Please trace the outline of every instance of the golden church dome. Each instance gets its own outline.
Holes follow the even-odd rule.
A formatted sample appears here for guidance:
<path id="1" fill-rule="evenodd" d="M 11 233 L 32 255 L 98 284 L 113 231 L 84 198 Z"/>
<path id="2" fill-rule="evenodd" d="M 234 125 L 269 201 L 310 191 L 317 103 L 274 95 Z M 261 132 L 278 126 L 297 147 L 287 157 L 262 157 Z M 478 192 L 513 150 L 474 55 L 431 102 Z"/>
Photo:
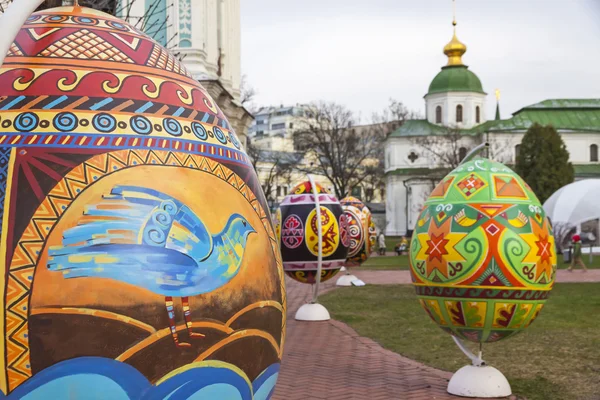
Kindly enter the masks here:
<path id="1" fill-rule="evenodd" d="M 454 65 L 463 65 L 461 57 L 467 50 L 466 45 L 459 41 L 456 35 L 456 20 L 453 21 L 454 31 L 453 36 L 451 40 L 444 48 L 444 53 L 448 58 L 447 66 Z"/>

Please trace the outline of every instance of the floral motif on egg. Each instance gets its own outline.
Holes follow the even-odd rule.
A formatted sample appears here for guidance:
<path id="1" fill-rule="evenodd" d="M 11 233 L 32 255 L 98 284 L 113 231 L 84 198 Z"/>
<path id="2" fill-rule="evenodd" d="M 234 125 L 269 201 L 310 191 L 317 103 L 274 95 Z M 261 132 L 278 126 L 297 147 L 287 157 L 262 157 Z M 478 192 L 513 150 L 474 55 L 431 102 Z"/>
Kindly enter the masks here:
<path id="1" fill-rule="evenodd" d="M 421 304 L 430 317 L 444 330 L 458 337 L 476 342 L 493 342 L 512 335 L 528 327 L 539 314 L 545 303 L 554 282 L 557 258 L 551 226 L 539 201 L 525 182 L 516 174 L 504 165 L 484 159 L 477 159 L 460 166 L 444 178 L 436 187 L 425 204 L 416 224 L 410 246 L 410 264 L 412 278 Z"/>

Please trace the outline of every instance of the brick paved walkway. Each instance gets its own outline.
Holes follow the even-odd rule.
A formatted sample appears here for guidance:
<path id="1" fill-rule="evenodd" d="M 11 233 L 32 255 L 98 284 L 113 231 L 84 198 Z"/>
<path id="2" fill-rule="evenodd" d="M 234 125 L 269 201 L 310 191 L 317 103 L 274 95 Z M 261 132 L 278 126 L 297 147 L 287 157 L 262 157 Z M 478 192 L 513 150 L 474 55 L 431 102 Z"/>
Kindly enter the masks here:
<path id="1" fill-rule="evenodd" d="M 451 374 L 428 367 L 387 350 L 368 338 L 361 337 L 347 325 L 334 320 L 323 322 L 299 322 L 294 319 L 295 311 L 311 298 L 311 286 L 297 283 L 286 278 L 288 297 L 288 315 L 287 336 L 281 370 L 273 400 L 307 400 L 311 399 L 348 400 L 354 399 L 359 400 L 408 399 L 412 400 L 457 399 L 446 393 L 447 382 Z M 334 288 L 336 279 L 323 285 L 323 293 Z"/>
<path id="2" fill-rule="evenodd" d="M 288 298 L 287 329 L 287 338 L 284 350 L 282 367 L 273 400 L 303 400 L 316 399 L 339 400 L 356 400 L 403 399 L 410 400 L 459 399 L 446 393 L 446 389 L 451 373 L 438 370 L 426 366 L 387 350 L 372 340 L 360 336 L 348 326 L 335 320 L 323 322 L 300 322 L 293 319 L 297 309 L 311 298 L 311 287 L 286 278 Z M 409 271 L 382 271 L 352 270 L 354 274 L 369 284 L 405 284 L 410 283 Z M 590 270 L 586 273 L 579 271 L 570 272 L 561 269 L 557 274 L 557 282 L 600 282 L 600 270 Z M 322 285 L 321 294 L 334 289 L 336 278 Z"/>

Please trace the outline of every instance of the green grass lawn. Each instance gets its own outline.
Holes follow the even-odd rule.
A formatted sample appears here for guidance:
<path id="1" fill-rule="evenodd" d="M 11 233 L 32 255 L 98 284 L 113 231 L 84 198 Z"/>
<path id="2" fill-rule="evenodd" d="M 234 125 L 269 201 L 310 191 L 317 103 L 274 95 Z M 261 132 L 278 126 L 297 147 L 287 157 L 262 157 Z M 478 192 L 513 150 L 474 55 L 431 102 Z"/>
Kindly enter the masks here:
<path id="1" fill-rule="evenodd" d="M 408 255 L 403 255 L 401 256 L 384 256 L 370 257 L 360 268 L 372 270 L 408 270 L 409 266 Z"/>
<path id="2" fill-rule="evenodd" d="M 531 400 L 591 399 L 600 392 L 600 283 L 588 283 L 570 284 L 565 283 L 556 285 L 541 315 L 525 332 L 497 343 L 484 345 L 483 357 L 487 363 L 503 372 L 511 384 L 514 393 Z M 361 288 L 340 288 L 324 295 L 320 299 L 330 312 L 333 318 L 349 324 L 361 335 L 371 338 L 390 350 L 437 368 L 453 372 L 470 362 L 456 346 L 450 336 L 437 327 L 428 317 L 417 301 L 413 287 L 409 285 L 377 286 L 368 285 Z"/>

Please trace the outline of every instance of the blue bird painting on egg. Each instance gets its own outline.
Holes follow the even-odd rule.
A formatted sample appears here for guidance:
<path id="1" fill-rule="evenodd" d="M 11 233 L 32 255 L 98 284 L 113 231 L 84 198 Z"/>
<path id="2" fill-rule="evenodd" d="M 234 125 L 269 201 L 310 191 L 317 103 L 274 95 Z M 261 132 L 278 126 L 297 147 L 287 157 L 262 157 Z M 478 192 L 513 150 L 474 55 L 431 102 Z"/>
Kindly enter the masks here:
<path id="1" fill-rule="evenodd" d="M 212 235 L 198 216 L 184 204 L 176 199 L 159 191 L 136 186 L 116 186 L 96 205 L 87 205 L 76 226 L 63 231 L 62 246 L 49 248 L 48 270 L 62 273 L 68 279 L 87 277 L 109 278 L 137 286 L 164 296 L 173 340 L 178 347 L 190 347 L 190 344 L 179 340 L 176 330 L 173 297 L 181 297 L 184 317 L 190 338 L 200 338 L 205 336 L 193 331 L 188 297 L 213 291 L 229 282 L 238 272 L 241 266 L 248 236 L 256 231 L 244 217 L 238 214 L 231 215 L 220 233 Z"/>

